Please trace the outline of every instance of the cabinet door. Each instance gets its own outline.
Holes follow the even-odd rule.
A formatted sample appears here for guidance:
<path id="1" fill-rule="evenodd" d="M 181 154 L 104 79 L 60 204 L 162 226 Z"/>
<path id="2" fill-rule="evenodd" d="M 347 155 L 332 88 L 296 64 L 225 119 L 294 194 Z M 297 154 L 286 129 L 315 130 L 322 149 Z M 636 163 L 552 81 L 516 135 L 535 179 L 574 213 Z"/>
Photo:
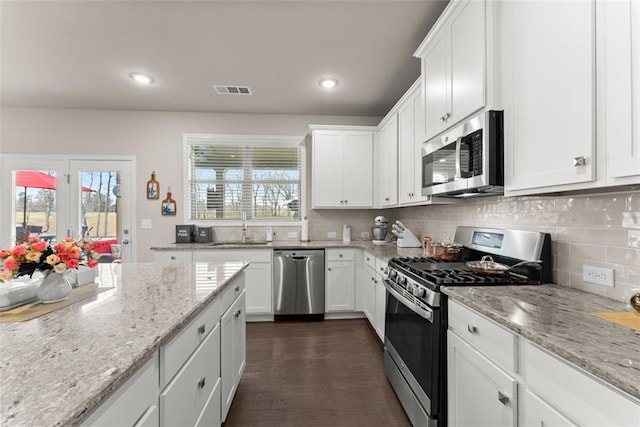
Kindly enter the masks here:
<path id="1" fill-rule="evenodd" d="M 414 125 L 414 97 L 411 97 L 406 104 L 400 107 L 398 111 L 398 165 L 399 187 L 398 196 L 400 205 L 411 203 L 420 191 L 416 191 L 415 168 L 415 155 L 416 157 L 414 138 L 415 134 Z"/>
<path id="2" fill-rule="evenodd" d="M 227 415 L 237 388 L 238 383 L 246 362 L 246 333 L 244 309 L 245 301 L 245 291 L 243 291 L 220 319 L 221 345 L 221 414 L 223 422 Z"/>
<path id="3" fill-rule="evenodd" d="M 522 405 L 521 422 L 522 427 L 538 427 L 543 426 L 566 427 L 573 427 L 577 426 L 564 416 L 529 390 L 525 390 L 521 400 Z"/>
<path id="4" fill-rule="evenodd" d="M 448 104 L 447 100 L 449 83 L 449 75 L 447 67 L 447 51 L 445 31 L 442 31 L 435 36 L 429 45 L 422 59 L 423 93 L 424 93 L 425 134 L 426 138 L 430 138 L 443 131 L 446 127 L 445 121 L 448 110 Z"/>
<path id="5" fill-rule="evenodd" d="M 317 130 L 313 132 L 313 150 L 312 167 L 313 171 L 312 186 L 312 199 L 313 207 L 344 207 L 344 196 L 343 191 L 345 162 L 344 153 L 344 131 Z"/>
<path id="6" fill-rule="evenodd" d="M 606 148 L 608 185 L 637 183 L 640 172 L 640 83 L 640 4 L 636 1 L 600 2 L 600 14 L 603 18 L 604 31 L 601 32 L 604 61 L 601 61 L 605 101 L 603 103 L 604 114 L 605 144 Z"/>
<path id="7" fill-rule="evenodd" d="M 381 341 L 384 341 L 385 315 L 386 305 L 386 290 L 383 283 L 383 278 L 380 274 L 376 274 L 376 277 L 374 282 L 375 288 L 375 318 L 374 327 Z"/>
<path id="8" fill-rule="evenodd" d="M 504 74 L 500 79 L 504 87 L 505 175 L 506 190 L 511 191 L 590 182 L 595 179 L 595 78 L 594 1 L 564 2 L 499 2 L 499 37 L 503 45 L 501 62 Z"/>
<path id="9" fill-rule="evenodd" d="M 355 308 L 355 263 L 353 262 L 327 262 L 326 281 L 326 312 L 339 311 L 353 311 Z"/>
<path id="10" fill-rule="evenodd" d="M 378 163 L 380 178 L 380 205 L 383 207 L 395 206 L 398 202 L 398 192 L 397 185 L 398 165 L 397 161 L 398 157 L 398 119 L 394 113 L 385 123 L 380 130 L 380 158 Z"/>
<path id="11" fill-rule="evenodd" d="M 273 314 L 272 303 L 272 272 L 270 263 L 253 263 L 252 261 L 245 271 L 246 301 L 246 314 Z"/>
<path id="12" fill-rule="evenodd" d="M 478 425 L 498 427 L 503 426 L 516 426 L 517 390 L 517 384 L 515 380 L 452 332 L 448 330 L 448 352 L 447 356 L 448 412 L 450 426 L 463 426 Z"/>
<path id="13" fill-rule="evenodd" d="M 449 99 L 450 105 L 448 109 L 450 116 L 446 121 L 448 127 L 465 118 L 485 105 L 485 57 L 486 53 L 485 30 L 485 2 L 477 0 L 467 0 L 460 3 L 451 16 L 449 26 L 450 76 L 450 95 Z"/>
<path id="14" fill-rule="evenodd" d="M 346 131 L 344 135 L 344 181 L 339 184 L 344 186 L 344 206 L 352 208 L 358 207 L 367 208 L 373 207 L 373 133 L 366 131 Z M 330 172 L 335 176 L 340 174 L 339 163 L 333 162 Z M 326 189 L 336 195 L 336 189 L 340 187 L 335 183 L 332 188 Z"/>
<path id="15" fill-rule="evenodd" d="M 375 285 L 376 276 L 375 271 L 365 265 L 364 269 L 362 289 L 363 303 L 363 311 L 369 322 L 371 326 L 375 328 Z"/>

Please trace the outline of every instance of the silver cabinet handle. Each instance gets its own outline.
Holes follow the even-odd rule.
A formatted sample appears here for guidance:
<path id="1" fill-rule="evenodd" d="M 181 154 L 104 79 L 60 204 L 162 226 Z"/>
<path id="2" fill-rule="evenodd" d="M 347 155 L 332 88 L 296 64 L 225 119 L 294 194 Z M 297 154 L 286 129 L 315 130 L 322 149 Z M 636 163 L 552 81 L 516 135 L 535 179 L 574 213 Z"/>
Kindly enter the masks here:
<path id="1" fill-rule="evenodd" d="M 573 166 L 577 167 L 580 166 L 585 166 L 586 164 L 586 160 L 584 156 L 573 157 Z"/>
<path id="2" fill-rule="evenodd" d="M 235 289 L 236 292 L 239 292 L 240 290 L 240 286 L 236 286 Z"/>
<path id="3" fill-rule="evenodd" d="M 197 384 L 200 389 L 203 389 L 206 383 L 206 381 L 205 377 L 204 377 L 200 379 Z"/>
<path id="4" fill-rule="evenodd" d="M 347 204 L 348 204 L 348 200 L 345 199 L 344 203 Z"/>
<path id="5" fill-rule="evenodd" d="M 385 197 L 385 201 L 389 201 L 391 199 L 389 197 Z"/>
<path id="6" fill-rule="evenodd" d="M 234 314 L 234 315 L 236 318 L 239 317 L 242 312 L 241 309 L 238 309 Z"/>
<path id="7" fill-rule="evenodd" d="M 175 260 L 177 258 L 175 256 L 171 256 L 170 258 L 171 260 Z"/>
<path id="8" fill-rule="evenodd" d="M 198 327 L 198 332 L 200 335 L 204 334 L 206 329 L 204 324 L 203 324 Z"/>
<path id="9" fill-rule="evenodd" d="M 327 270 L 330 271 L 331 271 L 331 267 L 328 267 Z"/>
<path id="10" fill-rule="evenodd" d="M 340 256 L 342 259 L 343 255 L 344 254 L 339 254 L 339 258 Z"/>
<path id="11" fill-rule="evenodd" d="M 502 403 L 502 404 L 506 406 L 509 402 L 509 397 L 501 392 L 499 390 L 498 393 L 498 401 Z"/>
<path id="12" fill-rule="evenodd" d="M 471 332 L 469 333 L 473 334 L 477 333 L 477 328 L 474 326 L 469 325 L 467 326 L 468 332 Z"/>

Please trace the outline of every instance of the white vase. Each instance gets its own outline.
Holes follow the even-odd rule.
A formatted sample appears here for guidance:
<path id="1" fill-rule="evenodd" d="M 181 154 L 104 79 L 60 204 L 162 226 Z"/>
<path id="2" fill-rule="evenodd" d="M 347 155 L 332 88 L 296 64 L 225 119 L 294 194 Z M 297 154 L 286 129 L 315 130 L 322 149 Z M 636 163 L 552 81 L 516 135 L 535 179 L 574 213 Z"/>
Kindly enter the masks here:
<path id="1" fill-rule="evenodd" d="M 37 296 L 42 303 L 52 303 L 64 300 L 68 297 L 72 290 L 72 286 L 68 276 L 63 273 L 51 272 L 45 276 L 37 291 Z"/>

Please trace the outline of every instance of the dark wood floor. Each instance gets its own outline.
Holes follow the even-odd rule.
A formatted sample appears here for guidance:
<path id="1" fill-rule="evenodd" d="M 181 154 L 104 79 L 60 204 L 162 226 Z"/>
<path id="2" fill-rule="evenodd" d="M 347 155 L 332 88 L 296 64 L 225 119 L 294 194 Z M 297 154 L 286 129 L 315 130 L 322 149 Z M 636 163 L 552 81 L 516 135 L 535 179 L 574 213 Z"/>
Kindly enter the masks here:
<path id="1" fill-rule="evenodd" d="M 411 426 L 383 372 L 382 346 L 364 319 L 310 322 L 247 323 L 247 365 L 224 427 L 266 426 L 344 427 L 369 426 Z"/>

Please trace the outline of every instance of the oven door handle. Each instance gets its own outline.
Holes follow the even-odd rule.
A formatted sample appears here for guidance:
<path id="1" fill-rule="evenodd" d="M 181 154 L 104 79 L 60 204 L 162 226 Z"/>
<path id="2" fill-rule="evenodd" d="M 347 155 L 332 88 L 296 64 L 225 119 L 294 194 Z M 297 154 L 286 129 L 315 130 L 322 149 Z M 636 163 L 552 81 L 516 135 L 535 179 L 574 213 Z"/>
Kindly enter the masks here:
<path id="1" fill-rule="evenodd" d="M 400 302 L 408 308 L 420 316 L 432 323 L 433 323 L 433 311 L 427 308 L 420 307 L 408 300 L 394 289 L 389 283 L 389 279 L 384 279 L 384 285 L 387 291 L 393 296 Z"/>

